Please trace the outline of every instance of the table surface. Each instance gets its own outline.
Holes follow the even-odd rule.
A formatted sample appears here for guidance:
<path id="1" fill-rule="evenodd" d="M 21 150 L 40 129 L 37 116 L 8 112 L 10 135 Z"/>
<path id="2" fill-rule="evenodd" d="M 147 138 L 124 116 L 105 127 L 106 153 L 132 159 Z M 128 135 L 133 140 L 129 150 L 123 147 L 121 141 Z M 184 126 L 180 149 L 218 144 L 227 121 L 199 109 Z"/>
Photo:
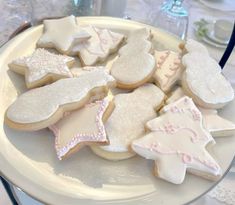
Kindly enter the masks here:
<path id="1" fill-rule="evenodd" d="M 0 22 L 0 45 L 7 41 L 10 35 L 22 22 L 27 21 L 33 22 L 34 25 L 40 19 L 47 17 L 60 16 L 72 14 L 77 15 L 81 14 L 86 15 L 102 15 L 120 17 L 122 18 L 127 16 L 134 20 L 149 24 L 153 24 L 157 19 L 155 14 L 159 10 L 159 6 L 163 2 L 154 0 L 91 0 L 67 0 L 61 1 L 51 0 L 50 3 L 46 0 L 0 0 L 0 7 L 2 19 Z M 217 11 L 208 7 L 202 2 L 209 3 L 205 0 L 187 0 L 185 5 L 189 11 L 189 27 L 187 37 L 196 39 L 193 28 L 193 23 L 203 18 L 209 20 L 215 20 L 221 18 L 235 20 L 235 12 L 221 11 L 228 9 L 228 5 L 224 3 L 229 2 L 229 6 L 235 10 L 235 1 L 231 4 L 232 0 L 221 0 L 222 5 L 219 6 Z M 235 205 L 235 161 L 234 164 L 230 171 L 224 179 L 211 191 L 207 194 L 191 204 L 192 205 L 212 205 L 225 205 Z M 232 68 L 235 66 L 235 52 L 233 52 L 224 69 L 224 73 L 231 83 L 235 85 L 235 69 Z M 41 205 L 41 204 L 14 187 L 15 194 L 20 204 L 25 205 Z M 212 57 L 219 61 L 224 51 L 223 49 L 220 49 L 206 45 Z M 6 205 L 10 203 L 2 186 L 0 183 L 0 205 Z"/>

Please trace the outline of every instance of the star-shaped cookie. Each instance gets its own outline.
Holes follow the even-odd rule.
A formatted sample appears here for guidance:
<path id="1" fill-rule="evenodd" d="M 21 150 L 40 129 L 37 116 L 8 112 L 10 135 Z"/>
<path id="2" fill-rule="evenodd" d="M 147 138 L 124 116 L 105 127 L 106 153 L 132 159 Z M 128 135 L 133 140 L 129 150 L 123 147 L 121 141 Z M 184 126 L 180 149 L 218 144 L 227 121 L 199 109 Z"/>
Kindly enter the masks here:
<path id="1" fill-rule="evenodd" d="M 9 68 L 14 71 L 20 74 L 25 75 L 25 81 L 28 88 L 31 88 L 38 87 L 57 80 L 62 78 L 66 78 L 71 77 L 73 76 L 69 69 L 73 64 L 74 62 L 74 58 L 67 56 L 63 55 L 59 55 L 51 53 L 44 49 L 40 48 L 35 50 L 33 54 L 27 57 L 17 58 L 19 59 L 14 60 L 9 64 Z"/>
<path id="2" fill-rule="evenodd" d="M 214 109 L 206 109 L 199 107 L 199 109 L 201 112 L 203 116 L 204 124 L 206 128 L 210 132 L 213 137 L 221 137 L 230 136 L 234 134 L 235 132 L 235 124 L 232 122 L 218 115 L 218 111 Z"/>
<path id="3" fill-rule="evenodd" d="M 114 32 L 108 29 L 103 29 L 92 26 L 88 26 L 90 27 L 84 27 L 84 28 L 91 36 L 91 38 L 87 41 L 80 44 L 77 44 L 72 50 L 71 55 L 78 54 L 80 58 L 83 65 L 88 66 L 94 65 L 95 63 L 99 62 L 103 62 L 108 56 L 116 51 L 117 51 L 124 39 L 124 35 L 116 32 Z"/>
<path id="4" fill-rule="evenodd" d="M 221 176 L 221 169 L 217 162 L 213 158 L 206 149 L 207 144 L 214 141 L 212 137 L 206 129 L 204 129 L 202 122 L 202 115 L 193 102 L 189 97 L 183 97 L 174 103 L 164 107 L 164 114 L 150 121 L 146 125 L 150 132 L 143 137 L 132 142 L 132 148 L 135 152 L 144 157 L 155 161 L 155 174 L 159 177 L 175 184 L 181 184 L 184 180 L 186 174 L 186 170 L 197 175 L 211 179 L 215 179 Z"/>
<path id="5" fill-rule="evenodd" d="M 98 102 L 88 104 L 84 107 L 80 109 L 70 113 L 65 114 L 64 118 L 63 118 L 55 124 L 49 127 L 53 132 L 55 136 L 55 146 L 57 155 L 60 160 L 77 151 L 83 146 L 86 145 L 97 144 L 104 145 L 109 143 L 103 123 L 107 120 L 113 109 L 114 105 L 109 97 L 105 97 L 102 101 L 96 101 Z"/>
<path id="6" fill-rule="evenodd" d="M 55 48 L 60 52 L 64 54 L 69 54 L 74 45 L 81 42 L 86 41 L 89 37 L 90 39 L 90 34 L 83 29 L 78 25 L 75 17 L 71 15 L 67 17 L 59 19 L 48 20 L 44 20 L 43 25 L 44 23 L 44 32 L 36 44 L 40 47 L 53 48 Z"/>

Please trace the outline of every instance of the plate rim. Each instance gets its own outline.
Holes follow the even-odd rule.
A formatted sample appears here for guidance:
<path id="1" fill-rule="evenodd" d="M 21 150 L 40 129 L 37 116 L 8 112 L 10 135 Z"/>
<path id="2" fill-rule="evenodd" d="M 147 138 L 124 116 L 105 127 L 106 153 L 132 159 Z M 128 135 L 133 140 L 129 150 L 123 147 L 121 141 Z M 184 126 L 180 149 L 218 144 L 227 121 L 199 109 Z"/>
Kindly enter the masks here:
<path id="1" fill-rule="evenodd" d="M 79 19 L 83 19 L 87 20 L 92 19 L 96 19 L 98 18 L 102 20 L 107 20 L 111 19 L 117 21 L 123 22 L 124 21 L 128 21 L 129 23 L 136 24 L 142 26 L 147 26 L 156 30 L 161 30 L 162 32 L 170 34 L 170 33 L 158 28 L 154 27 L 150 25 L 138 22 L 131 20 L 122 19 L 113 17 L 108 17 L 98 16 L 92 17 L 88 16 L 90 17 L 76 17 Z M 15 37 L 9 41 L 1 47 L 0 48 L 0 57 L 4 51 L 6 51 L 11 48 L 14 44 L 14 42 L 31 31 L 35 29 L 38 29 L 44 25 L 37 25 L 39 26 L 34 26 L 26 30 Z M 51 202 L 38 198 L 36 194 L 35 196 L 35 192 L 34 192 L 29 189 L 30 191 L 26 190 L 13 181 L 5 174 L 0 170 L 1 176 L 8 181 L 8 182 L 16 187 L 20 188 L 22 191 L 31 197 L 43 203 L 51 203 Z M 197 197 L 186 203 L 187 204 L 197 200 L 198 199 L 207 193 L 217 185 L 226 175 L 229 171 L 232 165 L 232 160 L 228 168 L 221 177 L 221 178 L 214 183 L 213 184 L 209 189 Z M 32 182 L 33 184 L 34 182 L 28 180 L 28 184 L 32 186 Z M 234 152 L 233 161 L 235 158 L 235 154 Z M 101 203 L 104 200 L 100 200 Z M 20 173 L 21 177 L 23 176 Z M 25 178 L 24 175 L 23 178 Z"/>

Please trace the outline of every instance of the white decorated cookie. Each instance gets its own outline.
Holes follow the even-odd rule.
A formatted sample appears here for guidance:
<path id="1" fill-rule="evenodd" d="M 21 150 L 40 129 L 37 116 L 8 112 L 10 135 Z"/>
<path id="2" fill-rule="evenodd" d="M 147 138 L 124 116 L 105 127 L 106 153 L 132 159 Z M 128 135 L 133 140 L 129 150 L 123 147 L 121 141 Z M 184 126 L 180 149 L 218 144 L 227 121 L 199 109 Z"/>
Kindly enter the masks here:
<path id="1" fill-rule="evenodd" d="M 55 146 L 58 158 L 62 159 L 74 153 L 85 145 L 98 144 L 102 145 L 109 143 L 104 126 L 104 122 L 108 117 L 111 113 L 113 109 L 113 105 L 110 100 L 106 96 L 106 98 L 100 101 L 96 101 L 95 103 L 88 104 L 84 107 L 67 114 L 60 120 L 55 124 L 49 127 L 53 132 L 55 136 Z"/>
<path id="2" fill-rule="evenodd" d="M 227 79 L 222 75 L 220 65 L 212 58 L 211 58 L 206 50 L 206 48 L 202 49 L 197 49 L 203 47 L 203 45 L 193 40 L 190 40 L 189 43 L 187 41 L 185 47 L 188 53 L 183 56 L 182 62 L 186 69 L 182 79 L 182 84 L 185 92 L 188 96 L 192 97 L 195 103 L 205 108 L 221 108 L 234 99 L 234 91 L 231 85 Z"/>
<path id="3" fill-rule="evenodd" d="M 106 131 L 111 145 L 103 146 L 92 146 L 92 150 L 98 155 L 104 158 L 112 160 L 119 160 L 129 158 L 136 154 L 130 151 L 130 146 L 132 141 L 142 136 L 145 132 L 145 124 L 147 121 L 156 117 L 156 110 L 162 103 L 164 99 L 164 94 L 159 88 L 152 84 L 147 84 L 140 87 L 131 93 L 119 94 L 114 97 L 115 108 L 111 115 L 105 124 Z"/>
<path id="4" fill-rule="evenodd" d="M 203 121 L 206 129 L 210 132 L 213 137 L 221 137 L 230 136 L 234 134 L 235 132 L 235 124 L 232 122 L 218 115 L 218 111 L 214 109 L 206 109 L 199 107 L 199 109 L 201 112 L 203 116 Z"/>
<path id="5" fill-rule="evenodd" d="M 109 71 L 107 67 L 105 66 L 86 66 L 84 67 L 75 67 L 71 69 L 71 74 L 72 72 L 73 77 L 79 77 L 80 75 L 87 74 L 89 72 L 97 70 L 102 70 L 108 73 L 109 73 Z"/>
<path id="6" fill-rule="evenodd" d="M 47 20 L 43 21 L 44 26 L 44 30 L 42 35 L 38 41 L 36 45 L 40 47 L 51 48 L 55 48 L 60 52 L 64 54 L 68 54 L 72 51 L 73 46 L 84 41 L 86 41 L 90 38 L 90 34 L 83 29 L 78 25 L 75 17 L 73 16 L 70 16 L 59 19 Z"/>
<path id="7" fill-rule="evenodd" d="M 117 87 L 125 89 L 133 89 L 138 87 L 149 81 L 154 73 L 155 69 L 155 61 L 154 57 L 150 53 L 152 48 L 152 44 L 150 41 L 151 35 L 150 30 L 144 29 L 138 29 L 131 32 L 127 40 L 127 44 L 119 50 L 119 57 L 113 64 L 111 68 L 111 75 L 116 79 L 117 83 Z"/>
<path id="8" fill-rule="evenodd" d="M 206 129 L 204 129 L 202 122 L 202 115 L 189 97 L 183 97 L 174 103 L 164 107 L 164 112 L 161 116 L 147 122 L 147 128 L 151 131 L 141 138 L 133 141 L 132 148 L 135 152 L 144 157 L 155 161 L 155 173 L 158 177 L 175 184 L 180 184 L 185 180 L 186 170 L 194 174 L 210 179 L 216 179 L 221 176 L 221 169 L 217 162 L 213 158 L 206 149 L 206 147 L 210 142 L 214 142 L 213 138 Z"/>
<path id="9" fill-rule="evenodd" d="M 73 47 L 71 54 L 72 55 L 78 54 L 81 60 L 83 65 L 87 66 L 94 65 L 97 61 L 101 62 L 105 60 L 109 55 L 110 54 L 115 52 L 119 47 L 123 41 L 124 39 L 124 35 L 119 33 L 114 32 L 108 29 L 103 29 L 92 26 L 91 26 L 83 28 L 91 35 L 91 38 L 86 42 L 84 42 Z"/>
<path id="10" fill-rule="evenodd" d="M 109 87 L 115 86 L 115 81 L 113 77 L 108 74 L 105 71 L 99 70 L 89 72 L 76 78 L 62 79 L 51 84 L 46 86 L 30 90 L 24 93 L 17 98 L 9 107 L 6 112 L 5 121 L 9 126 L 16 129 L 25 130 L 38 130 L 49 126 L 56 123 L 60 119 L 63 117 L 63 113 L 69 111 L 75 110 L 82 107 L 84 105 L 94 96 L 93 100 L 95 100 L 104 94 L 107 94 Z"/>
<path id="11" fill-rule="evenodd" d="M 63 55 L 59 55 L 51 53 L 44 49 L 40 48 L 34 51 L 32 55 L 26 57 L 22 57 L 12 61 L 9 65 L 10 70 L 11 70 L 20 74 L 25 75 L 25 79 L 26 85 L 28 88 L 32 88 L 41 86 L 57 80 L 63 78 L 73 77 L 72 76 L 72 74 L 69 69 L 74 63 L 74 58 L 67 56 Z"/>
<path id="12" fill-rule="evenodd" d="M 170 90 L 181 78 L 183 71 L 183 67 L 181 64 L 181 58 L 180 54 L 172 51 L 155 51 L 156 69 L 156 70 L 153 76 L 155 82 L 162 90 L 166 92 Z"/>
<path id="13" fill-rule="evenodd" d="M 214 109 L 206 109 L 199 106 L 198 107 L 198 108 L 202 114 L 203 118 L 203 123 L 206 129 L 210 132 L 213 137 L 219 137 L 230 136 L 235 133 L 235 124 L 232 122 L 218 115 L 218 111 Z M 182 88 L 180 87 L 179 87 L 173 91 L 170 97 L 166 100 L 166 104 L 168 104 L 172 103 L 185 96 L 186 96 Z"/>

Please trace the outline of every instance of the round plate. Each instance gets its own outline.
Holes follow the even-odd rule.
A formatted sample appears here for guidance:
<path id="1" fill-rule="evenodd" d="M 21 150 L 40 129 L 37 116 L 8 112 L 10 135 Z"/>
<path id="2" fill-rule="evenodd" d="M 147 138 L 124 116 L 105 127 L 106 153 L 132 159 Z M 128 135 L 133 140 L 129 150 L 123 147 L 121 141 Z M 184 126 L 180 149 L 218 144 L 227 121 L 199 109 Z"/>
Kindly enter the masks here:
<path id="1" fill-rule="evenodd" d="M 198 0 L 207 7 L 213 9 L 220 11 L 225 11 L 230 12 L 235 11 L 235 5 L 233 0 Z"/>
<path id="2" fill-rule="evenodd" d="M 220 39 L 215 36 L 214 27 L 214 22 L 212 22 L 205 26 L 207 29 L 206 36 L 211 40 L 218 44 L 221 44 L 226 46 L 228 44 L 228 40 L 224 40 Z"/>
<path id="3" fill-rule="evenodd" d="M 134 205 L 139 204 L 154 205 L 158 204 L 171 205 L 184 204 L 200 196 L 213 187 L 216 183 L 188 174 L 183 184 L 179 185 L 175 185 L 159 179 L 152 175 L 153 161 L 147 160 L 137 156 L 131 159 L 115 162 L 105 160 L 100 158 L 94 154 L 86 147 L 71 157 L 63 161 L 57 159 L 54 147 L 54 138 L 51 132 L 47 129 L 35 132 L 18 132 L 7 127 L 4 123 L 4 113 L 8 106 L 14 101 L 18 94 L 22 93 L 25 89 L 24 78 L 8 70 L 7 64 L 15 58 L 32 53 L 35 48 L 35 44 L 42 32 L 43 26 L 39 26 L 30 29 L 18 36 L 1 49 L 0 53 L 0 124 L 2 125 L 0 129 L 0 168 L 3 175 L 13 183 L 32 196 L 48 204 L 64 205 L 65 204 L 73 205 L 84 204 L 121 204 Z M 131 30 L 143 27 L 151 28 L 154 37 L 153 42 L 155 48 L 162 49 L 178 50 L 178 45 L 181 41 L 167 33 L 153 27 L 143 24 L 127 20 L 105 17 L 82 17 L 77 19 L 81 26 L 92 24 L 99 27 L 107 28 L 127 34 Z M 212 156 L 217 159 L 222 168 L 224 173 L 227 171 L 234 156 L 235 136 L 224 138 L 216 138 L 217 144 L 208 148 Z M 221 115 L 235 122 L 235 102 L 232 102 L 221 111 Z"/>
<path id="4" fill-rule="evenodd" d="M 208 34 L 207 34 L 204 36 L 200 37 L 200 40 L 209 45 L 217 48 L 225 49 L 227 46 L 227 45 L 217 43 L 208 37 Z M 193 28 L 195 33 L 196 33 L 198 28 L 195 26 Z"/>

